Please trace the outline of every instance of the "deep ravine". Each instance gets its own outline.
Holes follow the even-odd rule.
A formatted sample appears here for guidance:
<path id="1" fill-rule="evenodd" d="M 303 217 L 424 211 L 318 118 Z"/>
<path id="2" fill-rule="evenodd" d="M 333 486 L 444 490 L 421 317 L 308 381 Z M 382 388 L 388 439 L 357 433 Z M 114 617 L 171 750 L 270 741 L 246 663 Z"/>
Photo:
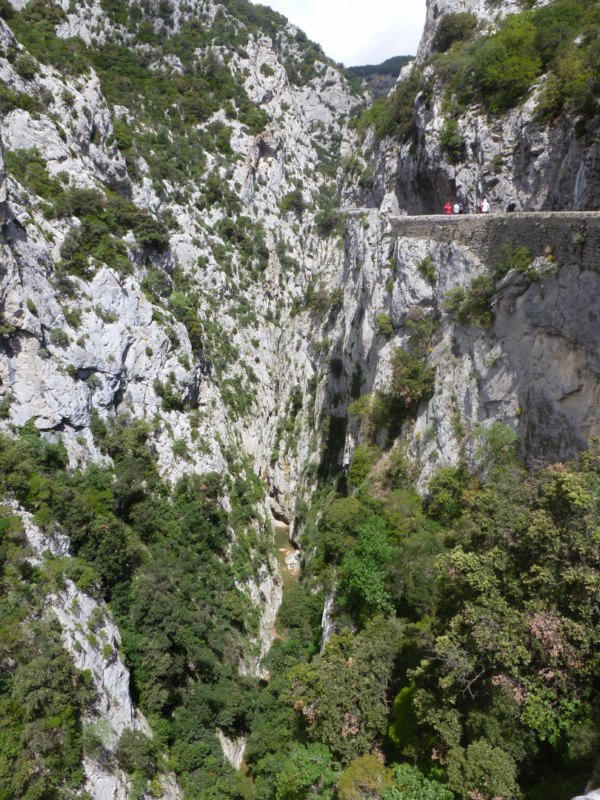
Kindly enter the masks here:
<path id="1" fill-rule="evenodd" d="M 430 1 L 421 47 L 389 98 L 376 101 L 285 17 L 242 0 L 0 1 L 0 628 L 0 799 L 352 800 L 360 795 L 379 800 L 564 800 L 599 785 L 598 501 L 600 234 L 598 114 L 597 2 Z M 494 213 L 441 218 L 443 203 L 460 199 L 472 213 L 486 196 Z"/>

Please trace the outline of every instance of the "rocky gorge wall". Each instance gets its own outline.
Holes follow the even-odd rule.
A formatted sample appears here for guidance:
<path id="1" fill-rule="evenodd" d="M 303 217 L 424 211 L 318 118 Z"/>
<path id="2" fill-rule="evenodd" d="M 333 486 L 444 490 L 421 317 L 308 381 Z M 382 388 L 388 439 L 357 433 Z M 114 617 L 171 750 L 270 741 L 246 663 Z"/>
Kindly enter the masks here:
<path id="1" fill-rule="evenodd" d="M 167 247 L 161 252 L 143 247 L 130 230 L 123 237 L 130 269 L 124 276 L 107 264 L 95 263 L 93 276 L 74 276 L 70 295 L 59 281 L 63 244 L 82 223 L 77 214 L 53 218 L 36 192 L 5 170 L 0 146 L 1 293 L 0 392 L 3 431 L 13 433 L 31 419 L 46 438 L 65 443 L 72 466 L 106 462 L 93 436 L 94 419 L 144 420 L 151 426 L 150 443 L 166 480 L 214 471 L 227 475 L 243 462 L 259 476 L 267 495 L 257 516 L 293 522 L 297 500 L 311 497 L 315 474 L 331 441 L 332 468 L 347 467 L 363 434 L 347 407 L 359 396 L 388 388 L 391 355 L 395 347 L 409 347 L 415 320 L 430 316 L 436 328 L 426 360 L 436 371 L 434 394 L 402 428 L 424 492 L 436 469 L 472 455 L 470 434 L 478 425 L 504 421 L 520 433 L 523 454 L 533 462 L 571 458 L 600 427 L 598 412 L 600 365 L 597 359 L 600 231 L 598 215 L 547 213 L 456 217 L 400 215 L 438 209 L 449 193 L 472 198 L 484 191 L 500 208 L 510 193 L 524 208 L 597 208 L 598 186 L 595 149 L 582 153 L 567 129 L 549 131 L 532 122 L 528 106 L 494 126 L 473 112 L 460 121 L 470 156 L 462 166 L 449 165 L 440 148 L 441 105 L 418 109 L 425 139 L 419 154 L 392 141 L 377 146 L 371 209 L 337 217 L 325 232 L 316 222 L 324 189 L 343 180 L 336 166 L 327 175 L 327 152 L 351 154 L 357 142 L 346 121 L 359 102 L 330 63 L 317 61 L 317 75 L 302 86 L 291 83 L 282 64 L 281 47 L 294 56 L 300 40 L 291 25 L 276 48 L 268 37 L 253 33 L 243 49 L 230 55 L 231 68 L 252 102 L 266 109 L 272 120 L 256 135 L 218 109 L 203 128 L 229 126 L 232 155 L 209 149 L 202 178 L 158 188 L 143 153 L 125 157 L 113 137 L 121 122 L 135 127 L 136 110 L 109 106 L 93 69 L 76 79 L 41 63 L 34 78 L 23 79 L 8 57 L 0 57 L 1 80 L 15 92 L 46 99 L 43 110 L 14 109 L 0 119 L 0 139 L 12 155 L 36 149 L 49 174 L 72 189 L 120 190 L 139 210 L 172 220 Z M 504 245 L 530 247 L 535 278 L 512 269 L 494 285 L 490 326 L 462 324 L 445 306 L 451 293 L 490 273 Z M 263 677 L 262 660 L 272 641 L 282 586 L 274 558 L 267 556 L 242 587 L 261 616 L 258 636 L 239 660 L 242 674 Z M 129 676 L 117 657 L 110 664 L 118 673 L 108 688 L 100 686 L 106 659 L 101 648 L 86 648 L 80 660 L 99 679 L 99 717 L 109 719 L 112 741 L 125 727 L 146 730 L 129 697 Z M 239 215 L 264 226 L 263 266 L 248 273 L 239 252 L 248 240 L 228 226 L 232 213 L 220 204 L 228 192 L 240 200 Z M 116 770 L 99 780 L 100 765 L 89 763 L 90 792 L 96 800 L 127 796 L 127 780 Z M 70 13 L 61 33 L 95 41 L 90 19 L 111 28 L 100 3 L 93 3 L 86 14 Z M 68 584 L 65 596 L 50 598 L 69 647 L 85 617 L 68 617 L 75 590 Z M 8 25 L 0 21 L 4 49 L 20 48 Z M 186 291 L 199 324 L 195 329 L 181 312 Z M 194 11 L 214 19 L 218 3 L 192 3 Z M 205 199 L 210 170 L 218 176 L 216 199 Z M 152 295 L 147 286 L 160 273 L 167 287 Z M 156 61 L 155 74 L 171 69 L 175 81 L 178 64 Z M 176 7 L 174 32 L 190 11 Z M 377 317 L 387 314 L 393 331 L 382 332 Z M 163 797 L 178 796 L 166 775 Z M 498 154 L 504 161 L 501 175 L 491 165 Z M 346 196 L 359 197 L 362 190 L 352 184 Z M 429 277 L 422 272 L 425 259 L 431 262 Z M 239 763 L 241 744 L 231 758 Z M 78 602 L 89 611 L 90 598 Z"/>
<path id="2" fill-rule="evenodd" d="M 7 216 L 7 205 L 8 195 L 6 171 L 3 153 L 3 145 L 0 137 L 0 226 L 5 224 Z"/>
<path id="3" fill-rule="evenodd" d="M 438 466 L 454 465 L 471 446 L 467 433 L 498 420 L 514 427 L 520 435 L 523 455 L 532 464 L 574 458 L 590 437 L 599 433 L 600 417 L 596 411 L 599 373 L 594 343 L 600 331 L 596 306 L 600 298 L 600 277 L 598 271 L 600 220 L 599 214 L 499 214 L 457 217 L 399 217 L 371 212 L 349 222 L 344 280 L 344 311 L 333 336 L 332 354 L 344 363 L 340 379 L 331 379 L 330 394 L 340 404 L 329 410 L 343 418 L 352 399 L 352 381 L 360 373 L 361 395 L 386 390 L 390 379 L 389 357 L 395 346 L 409 347 L 416 319 L 430 318 L 436 328 L 428 361 L 436 370 L 434 398 L 420 406 L 415 420 L 404 427 L 424 488 Z M 533 274 L 509 269 L 505 276 L 493 281 L 491 325 L 460 323 L 449 309 L 448 300 L 457 289 L 467 291 L 476 277 L 489 275 L 519 247 L 525 247 Z M 349 419 L 343 461 L 348 464 L 359 433 L 358 421 Z M 379 314 L 389 317 L 394 333 L 381 334 L 377 319 Z M 423 263 L 428 262 L 429 275 L 423 274 Z"/>
<path id="4" fill-rule="evenodd" d="M 356 102 L 339 73 L 323 60 L 316 82 L 292 86 L 269 37 L 252 34 L 246 50 L 236 55 L 232 67 L 252 102 L 268 109 L 269 129 L 258 135 L 231 121 L 226 157 L 208 150 L 206 169 L 218 198 L 234 198 L 253 233 L 222 232 L 229 213 L 216 201 L 207 209 L 201 200 L 208 183 L 195 181 L 184 191 L 167 183 L 158 190 L 142 154 L 128 167 L 113 138 L 120 117 L 112 116 L 93 69 L 75 79 L 39 62 L 28 79 L 19 76 L 8 54 L 23 51 L 5 20 L 0 19 L 0 78 L 25 107 L 25 97 L 45 99 L 35 111 L 14 107 L 0 119 L 0 136 L 9 158 L 35 162 L 53 183 L 54 194 L 41 198 L 38 188 L 6 171 L 0 149 L 1 278 L 0 393 L 3 432 L 14 433 L 27 421 L 50 440 L 65 444 L 72 467 L 107 463 L 93 439 L 94 420 L 127 419 L 131 425 L 146 419 L 151 429 L 149 445 L 165 478 L 173 485 L 183 475 L 216 472 L 226 479 L 230 470 L 259 474 L 268 490 L 253 512 L 252 536 L 266 536 L 261 561 L 251 552 L 238 587 L 256 608 L 257 633 L 237 657 L 241 674 L 254 678 L 263 672 L 261 662 L 274 637 L 274 620 L 282 595 L 276 559 L 269 555 L 269 511 L 291 518 L 300 471 L 311 449 L 311 430 L 297 431 L 288 451 L 276 449 L 293 391 L 315 377 L 316 359 L 305 343 L 314 323 L 305 312 L 303 325 L 286 325 L 294 302 L 302 307 L 307 287 L 331 279 L 344 254 L 339 244 L 315 233 L 312 214 L 279 211 L 282 200 L 301 185 L 299 206 L 312 205 L 324 183 L 318 165 L 341 133 L 343 117 Z M 158 248 L 140 246 L 131 232 L 121 241 L 126 274 L 100 260 L 87 273 L 58 280 L 66 241 L 83 229 L 84 212 L 54 216 L 46 205 L 61 194 L 60 184 L 70 191 L 92 191 L 104 198 L 116 189 L 137 209 L 157 220 L 170 208 L 171 220 L 166 241 Z M 123 669 L 98 695 L 107 700 L 92 712 L 107 729 L 112 749 L 123 729 L 140 730 L 129 692 L 129 674 Z M 112 758 L 106 764 L 92 758 L 85 762 L 89 793 L 97 800 L 125 798 L 132 789 Z M 90 20 L 102 19 L 107 35 L 113 29 L 98 3 L 84 15 L 71 14 L 62 34 L 79 35 L 91 45 Z M 74 597 L 48 599 L 48 612 L 60 620 L 66 647 L 71 647 L 74 627 L 82 622 L 67 615 Z M 260 267 L 250 279 L 231 236 L 262 245 Z M 97 676 L 108 670 L 102 641 L 77 662 Z M 195 299 L 186 326 L 169 308 L 171 296 L 189 305 L 192 291 Z M 184 15 L 199 13 L 210 22 L 218 10 L 214 3 L 187 5 Z M 165 774 L 161 797 L 177 797 L 178 791 Z M 148 278 L 159 275 L 163 298 L 148 291 Z M 133 713 L 124 721 L 112 712 L 122 707 L 126 696 Z M 288 54 L 294 58 L 297 29 L 290 27 Z M 188 276 L 179 295 L 173 281 L 175 274 Z M 135 125 L 135 112 L 121 107 L 122 118 Z M 219 109 L 209 123 L 223 126 L 224 113 Z M 190 321 L 195 325 L 196 342 L 190 340 Z M 78 605 L 88 608 L 91 599 L 81 598 Z"/>

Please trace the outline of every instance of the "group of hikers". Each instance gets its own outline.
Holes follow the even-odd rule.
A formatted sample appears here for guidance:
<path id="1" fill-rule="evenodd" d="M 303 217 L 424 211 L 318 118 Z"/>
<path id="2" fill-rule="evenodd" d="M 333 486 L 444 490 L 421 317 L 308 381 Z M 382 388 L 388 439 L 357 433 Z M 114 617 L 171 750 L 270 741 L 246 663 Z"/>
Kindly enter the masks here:
<path id="1" fill-rule="evenodd" d="M 445 215 L 454 215 L 466 213 L 463 203 L 457 201 L 453 203 L 447 201 L 443 208 Z M 491 212 L 491 207 L 488 199 L 483 197 L 476 210 L 480 213 L 487 214 Z M 514 212 L 516 209 L 516 202 L 511 201 L 507 204 L 506 211 L 509 212 Z"/>
<path id="2" fill-rule="evenodd" d="M 453 204 L 449 201 L 444 206 L 444 215 L 451 215 L 464 214 L 465 212 L 464 204 L 457 201 Z M 490 213 L 491 209 L 488 199 L 484 197 L 478 207 L 478 211 L 485 214 Z"/>

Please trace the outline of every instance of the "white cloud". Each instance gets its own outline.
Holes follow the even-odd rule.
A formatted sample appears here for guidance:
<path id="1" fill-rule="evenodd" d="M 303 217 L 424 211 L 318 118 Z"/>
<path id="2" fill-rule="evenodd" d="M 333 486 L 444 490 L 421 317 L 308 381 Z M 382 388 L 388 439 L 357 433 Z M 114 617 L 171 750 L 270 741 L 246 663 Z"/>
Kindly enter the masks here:
<path id="1" fill-rule="evenodd" d="M 268 5 L 286 16 L 293 23 L 305 31 L 310 38 L 320 43 L 327 55 L 349 66 L 368 63 L 378 63 L 394 55 L 415 54 L 424 24 L 426 11 L 425 0 L 334 0 L 263 0 L 263 4 Z"/>

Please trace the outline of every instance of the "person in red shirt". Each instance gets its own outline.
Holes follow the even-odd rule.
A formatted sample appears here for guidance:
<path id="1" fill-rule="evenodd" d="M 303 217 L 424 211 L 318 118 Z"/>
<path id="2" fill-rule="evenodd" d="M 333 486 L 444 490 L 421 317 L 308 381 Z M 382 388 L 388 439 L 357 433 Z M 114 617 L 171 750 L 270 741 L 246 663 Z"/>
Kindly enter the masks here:
<path id="1" fill-rule="evenodd" d="M 444 206 L 444 211 L 445 215 L 452 215 L 453 211 L 453 207 L 451 203 L 448 201 Z"/>

